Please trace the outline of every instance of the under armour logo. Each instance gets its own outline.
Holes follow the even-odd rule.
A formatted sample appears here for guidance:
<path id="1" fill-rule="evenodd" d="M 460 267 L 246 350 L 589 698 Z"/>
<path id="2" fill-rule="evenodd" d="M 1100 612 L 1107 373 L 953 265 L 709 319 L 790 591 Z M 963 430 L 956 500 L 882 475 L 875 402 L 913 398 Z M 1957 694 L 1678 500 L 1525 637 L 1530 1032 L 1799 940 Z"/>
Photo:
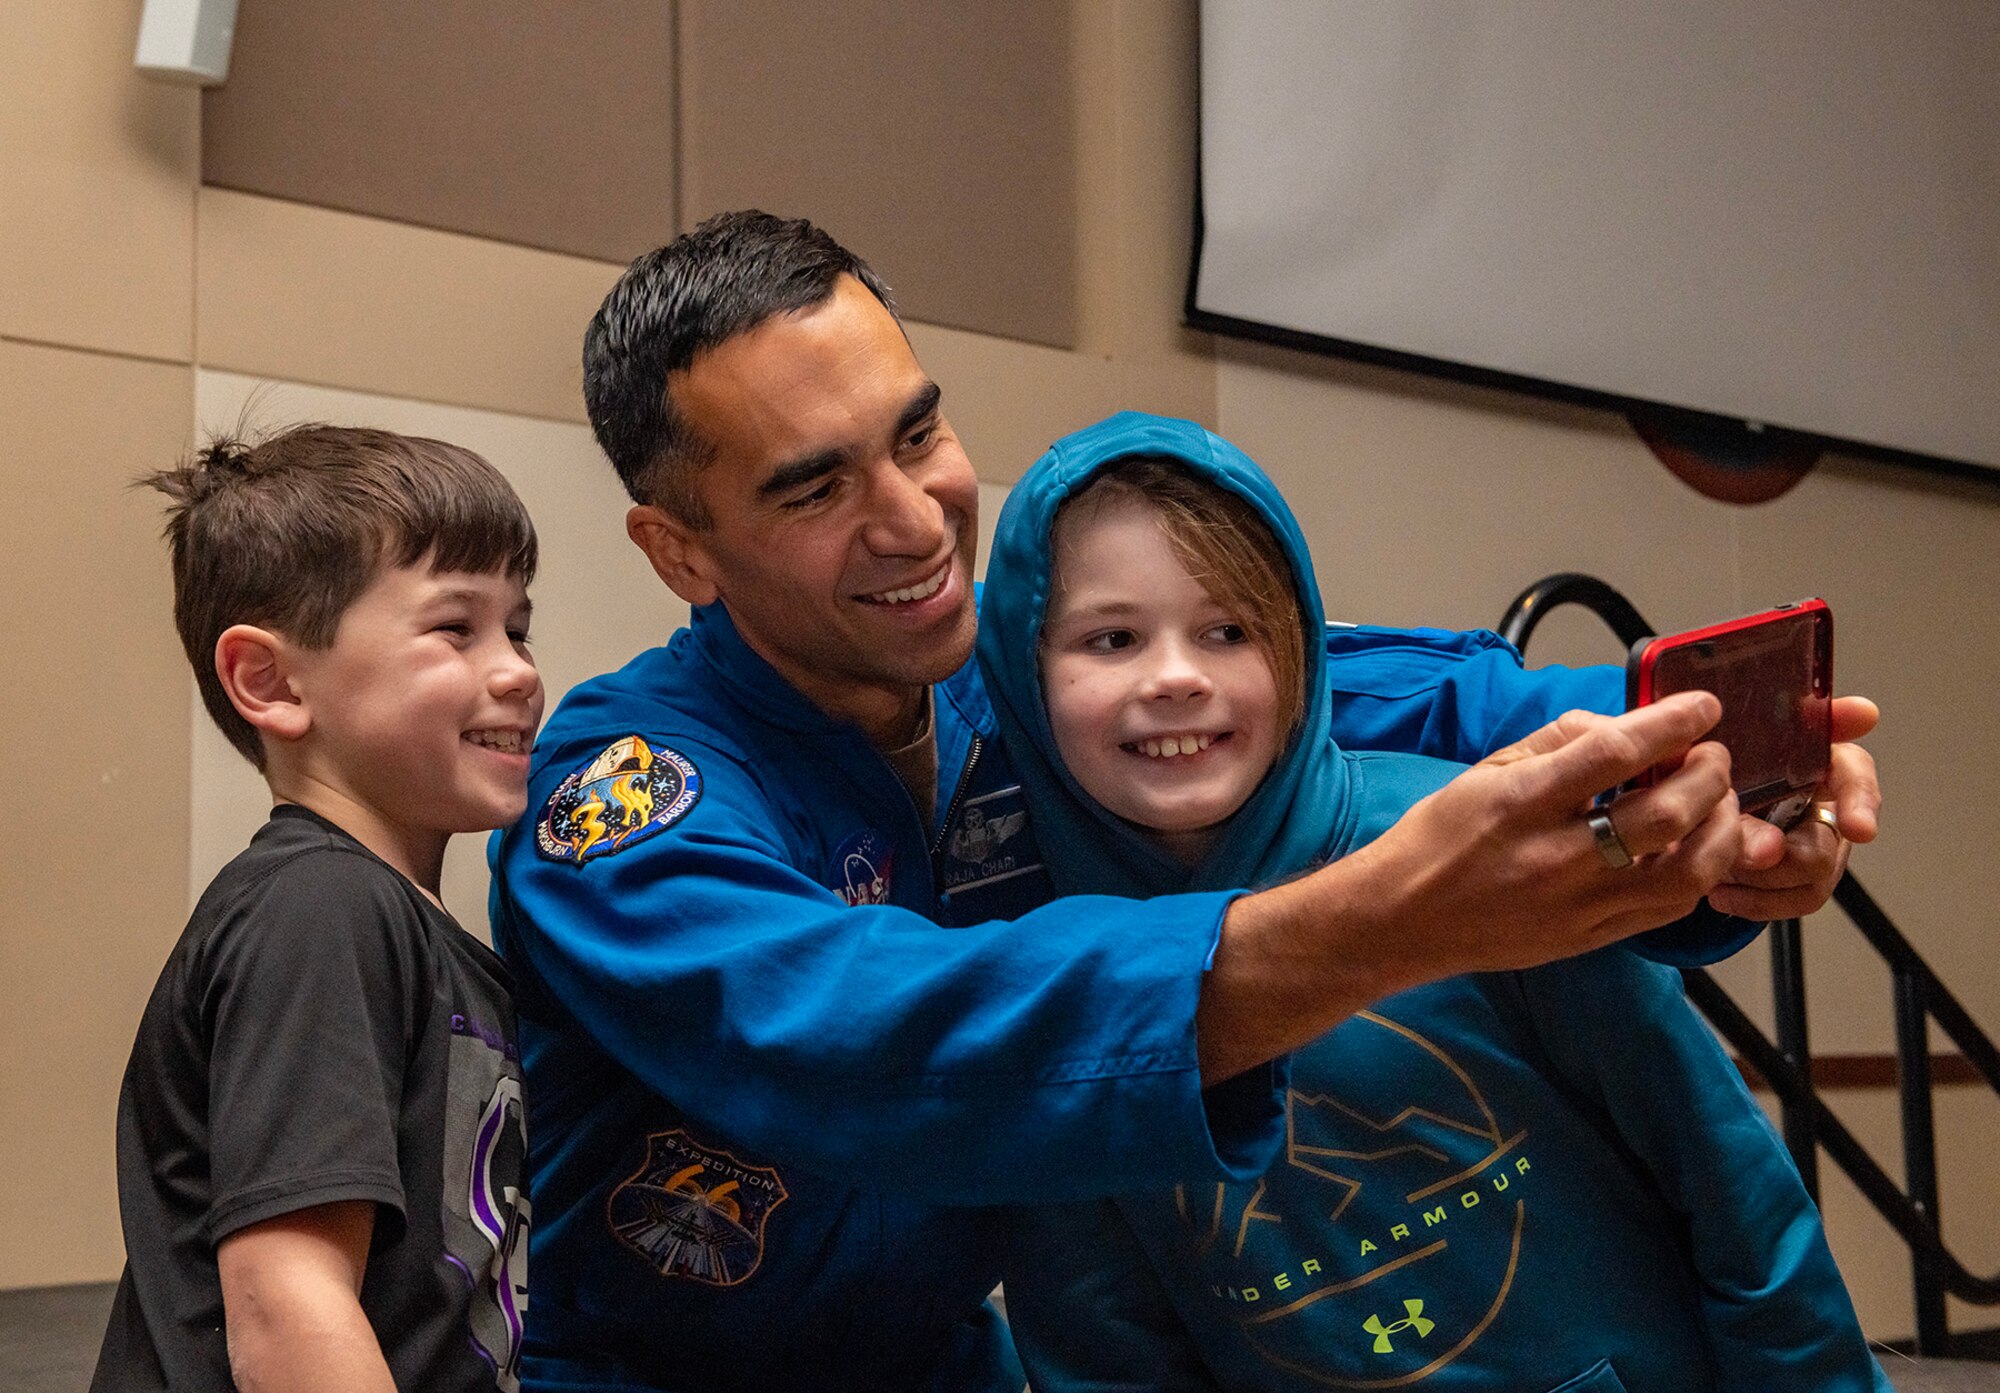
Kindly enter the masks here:
<path id="1" fill-rule="evenodd" d="M 1385 1326 L 1378 1315 L 1371 1315 L 1364 1323 L 1364 1330 L 1375 1336 L 1373 1351 L 1378 1354 L 1393 1353 L 1392 1334 L 1408 1329 L 1414 1329 L 1419 1338 L 1427 1337 L 1436 1323 L 1422 1316 L 1424 1305 L 1423 1300 L 1407 1299 L 1403 1302 L 1406 1318 Z"/>

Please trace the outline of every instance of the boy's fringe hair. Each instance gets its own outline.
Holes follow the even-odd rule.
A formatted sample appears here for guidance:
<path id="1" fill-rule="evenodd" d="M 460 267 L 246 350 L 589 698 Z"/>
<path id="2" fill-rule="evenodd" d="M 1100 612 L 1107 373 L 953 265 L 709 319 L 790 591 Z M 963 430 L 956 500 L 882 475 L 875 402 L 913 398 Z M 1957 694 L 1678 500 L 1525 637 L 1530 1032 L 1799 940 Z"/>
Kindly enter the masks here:
<path id="1" fill-rule="evenodd" d="M 266 759 L 259 734 L 233 707 L 215 671 L 215 646 L 221 634 L 236 623 L 265 627 L 310 650 L 330 647 L 343 614 L 383 569 L 428 560 L 432 571 L 501 572 L 528 583 L 537 567 L 537 539 L 524 507 L 502 475 L 478 454 L 445 442 L 374 429 L 307 424 L 253 442 L 219 436 L 178 465 L 137 480 L 170 499 L 164 533 L 171 546 L 176 626 L 208 712 L 236 749 L 263 771 Z"/>
<path id="2" fill-rule="evenodd" d="M 1240 496 L 1203 479 L 1169 457 L 1142 455 L 1123 458 L 1105 467 L 1063 503 L 1052 530 L 1053 588 L 1060 593 L 1064 527 L 1114 497 L 1135 497 L 1151 508 L 1177 557 L 1193 576 L 1238 622 L 1272 668 L 1284 730 L 1294 731 L 1304 718 L 1306 634 L 1290 564 L 1277 538 L 1254 507 Z"/>

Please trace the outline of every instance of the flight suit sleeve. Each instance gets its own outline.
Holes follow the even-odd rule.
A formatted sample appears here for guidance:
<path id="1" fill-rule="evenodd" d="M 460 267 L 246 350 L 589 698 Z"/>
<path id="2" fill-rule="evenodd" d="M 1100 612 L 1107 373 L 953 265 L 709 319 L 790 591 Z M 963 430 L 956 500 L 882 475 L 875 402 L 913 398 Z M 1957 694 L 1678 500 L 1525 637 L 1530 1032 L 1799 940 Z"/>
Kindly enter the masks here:
<path id="1" fill-rule="evenodd" d="M 701 795 L 678 819 L 645 839 L 582 861 L 557 859 L 538 846 L 535 817 L 509 831 L 496 848 L 495 941 L 531 989 L 549 992 L 618 1064 L 672 1103 L 754 1149 L 830 1175 L 867 1174 L 874 1186 L 935 1202 L 980 1204 L 1083 1197 L 1206 1175 L 1246 1176 L 1268 1165 L 1282 1134 L 1281 1065 L 1202 1091 L 1193 1025 L 1199 988 L 1230 894 L 1185 895 L 1143 902 L 1091 896 L 1064 900 L 1019 919 L 948 928 L 894 905 L 852 905 L 790 864 L 779 816 L 745 767 L 713 750 L 681 746 L 700 765 Z M 563 770 L 533 780 L 530 810 L 542 809 Z"/>
<path id="2" fill-rule="evenodd" d="M 1625 710 L 1623 670 L 1611 666 L 1525 668 L 1517 649 L 1491 632 L 1329 625 L 1326 634 L 1327 678 L 1332 699 L 1333 739 L 1344 748 L 1414 753 L 1472 764 L 1575 708 L 1613 714 Z"/>

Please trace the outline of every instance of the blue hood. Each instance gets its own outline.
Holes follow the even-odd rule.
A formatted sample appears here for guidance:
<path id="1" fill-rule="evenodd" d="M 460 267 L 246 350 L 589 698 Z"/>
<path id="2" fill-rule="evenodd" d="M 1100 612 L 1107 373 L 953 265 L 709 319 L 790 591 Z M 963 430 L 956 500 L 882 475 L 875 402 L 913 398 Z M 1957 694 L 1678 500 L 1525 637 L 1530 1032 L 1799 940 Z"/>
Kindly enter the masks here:
<path id="1" fill-rule="evenodd" d="M 982 600 L 977 651 L 1004 738 L 1021 775 L 1046 863 L 1060 892 L 1144 896 L 1198 889 L 1256 888 L 1297 873 L 1345 849 L 1354 772 L 1329 735 L 1331 717 L 1324 675 L 1323 614 L 1307 544 L 1276 486 L 1252 460 L 1229 442 L 1191 422 L 1126 411 L 1061 439 L 1017 483 L 999 517 Z M 1205 860 L 1191 872 L 1155 845 L 1150 836 L 1108 812 L 1083 793 L 1057 758 L 1035 662 L 1051 580 L 1050 533 L 1060 506 L 1106 465 L 1141 453 L 1169 458 L 1253 504 L 1285 549 L 1304 619 L 1307 708 L 1301 726 L 1252 798 L 1231 818 Z"/>

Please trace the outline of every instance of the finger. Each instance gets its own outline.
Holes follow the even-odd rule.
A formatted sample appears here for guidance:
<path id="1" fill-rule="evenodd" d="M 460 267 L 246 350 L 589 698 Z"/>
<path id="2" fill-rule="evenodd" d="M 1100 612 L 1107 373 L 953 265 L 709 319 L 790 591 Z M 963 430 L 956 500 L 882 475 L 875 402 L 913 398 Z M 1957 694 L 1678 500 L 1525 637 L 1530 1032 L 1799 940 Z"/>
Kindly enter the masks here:
<path id="1" fill-rule="evenodd" d="M 1743 847 L 1742 856 L 1731 878 L 1737 880 L 1747 880 L 1752 873 L 1768 872 L 1784 863 L 1787 853 L 1788 835 L 1785 830 L 1755 814 L 1744 814 L 1740 825 Z"/>
<path id="2" fill-rule="evenodd" d="M 1738 860 L 1741 852 L 1740 807 L 1734 791 L 1727 791 L 1709 816 L 1675 847 L 1658 859 L 1656 867 L 1663 872 L 1670 866 L 1680 878 L 1675 888 L 1677 895 L 1693 891 L 1704 896 L 1721 882 Z"/>
<path id="3" fill-rule="evenodd" d="M 1825 904 L 1846 863 L 1847 849 L 1844 843 L 1829 871 L 1819 883 L 1781 888 L 1765 888 L 1733 883 L 1719 884 L 1708 896 L 1711 906 L 1725 913 L 1748 919 L 1763 921 L 1805 917 L 1815 912 Z"/>
<path id="4" fill-rule="evenodd" d="M 1832 739 L 1837 742 L 1858 740 L 1871 732 L 1879 721 L 1880 713 L 1877 704 L 1866 698 L 1854 696 L 1834 697 L 1830 704 Z"/>
<path id="5" fill-rule="evenodd" d="M 1655 787 L 1622 795 L 1607 810 L 1621 839 L 1635 857 L 1665 851 L 1705 823 L 1730 792 L 1729 755 L 1721 745 L 1710 742 L 1695 746 L 1675 773 Z M 1736 833 L 1739 848 L 1742 834 Z"/>
<path id="6" fill-rule="evenodd" d="M 1551 752 L 1562 747 L 1610 718 L 1589 711 L 1571 710 L 1516 742 L 1490 754 L 1483 762 L 1491 764 L 1509 764 Z"/>
<path id="7" fill-rule="evenodd" d="M 1599 793 L 1630 780 L 1652 766 L 1679 757 L 1720 718 L 1720 702 L 1707 692 L 1686 692 L 1612 718 L 1598 718 L 1570 740 L 1522 765 L 1530 774 L 1524 789 L 1531 798 L 1547 799 L 1555 807 L 1577 806 Z"/>
<path id="8" fill-rule="evenodd" d="M 1755 828 L 1761 825 L 1764 834 L 1775 839 L 1780 855 L 1775 861 L 1755 865 L 1747 849 L 1744 859 L 1729 873 L 1726 883 L 1754 889 L 1783 890 L 1819 886 L 1827 893 L 1838 876 L 1837 868 L 1844 842 L 1838 833 L 1815 816 L 1808 815 L 1784 833 L 1759 818 L 1744 818 L 1745 839 L 1757 835 Z"/>
<path id="9" fill-rule="evenodd" d="M 1607 915 L 1603 928 L 1607 940 L 1668 923 L 1691 912 L 1703 897 L 1709 895 L 1739 854 L 1738 805 L 1732 792 L 1678 844 L 1629 868 L 1606 876 L 1604 905 L 1616 911 Z"/>
<path id="10" fill-rule="evenodd" d="M 1873 841 L 1879 829 L 1881 793 L 1874 759 L 1865 749 L 1851 743 L 1839 743 L 1832 747 L 1829 775 L 1822 788 L 1822 796 L 1832 798 L 1841 837 L 1853 842 Z"/>

